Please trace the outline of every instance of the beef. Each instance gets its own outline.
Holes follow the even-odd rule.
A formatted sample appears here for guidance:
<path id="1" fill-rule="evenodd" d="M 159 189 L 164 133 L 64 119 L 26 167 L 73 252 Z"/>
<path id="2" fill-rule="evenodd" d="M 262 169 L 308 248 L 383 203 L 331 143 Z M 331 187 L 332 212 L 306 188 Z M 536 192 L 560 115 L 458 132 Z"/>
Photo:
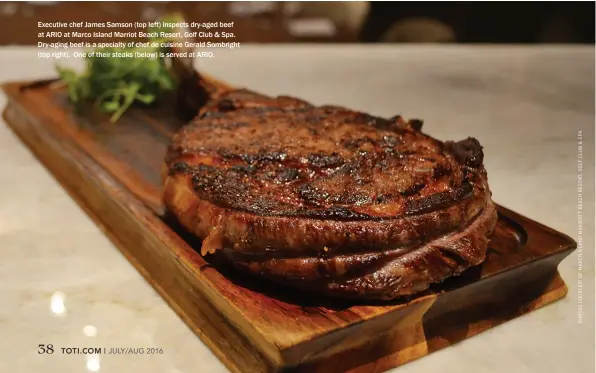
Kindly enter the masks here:
<path id="1" fill-rule="evenodd" d="M 414 294 L 482 262 L 497 218 L 483 163 L 482 147 L 476 139 L 470 138 L 457 142 L 441 142 L 421 133 L 422 122 L 397 116 L 386 119 L 336 106 L 315 106 L 300 99 L 284 96 L 272 98 L 245 90 L 224 92 L 200 111 L 198 116 L 175 135 L 165 160 L 164 177 L 164 203 L 185 228 L 203 239 L 201 254 L 207 255 L 217 250 L 237 268 L 284 284 L 340 297 L 366 299 L 389 299 Z"/>

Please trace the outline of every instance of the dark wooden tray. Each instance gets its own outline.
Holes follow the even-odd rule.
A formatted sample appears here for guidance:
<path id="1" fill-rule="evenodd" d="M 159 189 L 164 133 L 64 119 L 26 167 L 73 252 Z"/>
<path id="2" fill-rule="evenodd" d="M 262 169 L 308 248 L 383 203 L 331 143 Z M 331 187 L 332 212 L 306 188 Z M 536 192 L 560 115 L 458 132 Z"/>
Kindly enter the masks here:
<path id="1" fill-rule="evenodd" d="M 557 270 L 557 264 L 577 246 L 569 237 L 507 209 L 499 206 L 499 221 L 485 262 L 409 301 L 365 305 L 322 298 L 276 286 L 208 262 L 196 252 L 196 243 L 166 218 L 160 200 L 160 168 L 171 134 L 184 123 L 174 117 L 172 110 L 163 108 L 133 109 L 115 126 L 98 114 L 74 114 L 63 91 L 43 87 L 21 90 L 21 82 L 3 85 L 8 100 L 3 119 L 105 232 L 126 257 L 190 327 L 233 372 L 381 372 L 450 345 L 563 297 L 568 291 Z"/>

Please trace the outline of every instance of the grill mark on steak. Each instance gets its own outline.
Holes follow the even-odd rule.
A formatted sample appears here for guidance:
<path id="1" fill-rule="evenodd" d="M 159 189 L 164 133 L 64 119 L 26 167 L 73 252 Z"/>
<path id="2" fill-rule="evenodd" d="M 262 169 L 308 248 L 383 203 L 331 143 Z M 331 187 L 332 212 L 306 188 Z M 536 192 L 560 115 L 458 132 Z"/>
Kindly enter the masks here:
<path id="1" fill-rule="evenodd" d="M 300 176 L 300 172 L 298 169 L 294 168 L 285 168 L 280 172 L 276 175 L 276 179 L 280 182 L 290 182 L 295 180 L 299 178 Z"/>
<path id="2" fill-rule="evenodd" d="M 340 155 L 334 152 L 330 154 L 320 153 L 313 153 L 309 154 L 306 158 L 308 164 L 318 168 L 324 168 L 337 167 L 343 164 L 344 160 Z"/>
<path id="3" fill-rule="evenodd" d="M 283 152 L 279 151 L 270 152 L 264 151 L 260 151 L 256 154 L 240 153 L 236 153 L 227 149 L 219 149 L 218 153 L 222 158 L 231 159 L 240 159 L 247 163 L 252 164 L 259 162 L 283 162 L 287 158 L 287 154 Z"/>
<path id="4" fill-rule="evenodd" d="M 407 215 L 419 214 L 449 206 L 463 199 L 471 196 L 472 191 L 472 187 L 470 184 L 466 183 L 456 190 L 434 194 L 428 197 L 422 198 L 417 200 L 411 199 L 407 201 L 408 206 L 406 212 Z"/>
<path id="5" fill-rule="evenodd" d="M 426 185 L 423 183 L 415 183 L 408 188 L 402 192 L 401 191 L 402 196 L 406 197 L 414 195 L 424 188 Z"/>
<path id="6" fill-rule="evenodd" d="M 184 162 L 177 162 L 172 165 L 170 172 L 172 174 L 179 173 L 188 174 L 192 174 L 193 170 L 191 166 Z"/>

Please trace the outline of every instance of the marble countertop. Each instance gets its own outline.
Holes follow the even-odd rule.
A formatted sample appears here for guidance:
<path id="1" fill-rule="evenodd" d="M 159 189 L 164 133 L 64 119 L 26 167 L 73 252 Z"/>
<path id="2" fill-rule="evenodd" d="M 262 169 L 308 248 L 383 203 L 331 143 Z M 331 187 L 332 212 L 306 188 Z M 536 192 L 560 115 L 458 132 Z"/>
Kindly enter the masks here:
<path id="1" fill-rule="evenodd" d="M 233 50 L 217 51 L 215 58 L 198 60 L 196 67 L 224 80 L 271 94 L 292 94 L 314 102 L 340 104 L 387 116 L 397 114 L 425 119 L 424 131 L 438 138 L 458 140 L 473 135 L 485 146 L 485 163 L 495 201 L 578 239 L 578 130 L 583 134 L 583 253 L 574 252 L 559 267 L 570 293 L 562 300 L 465 341 L 398 368 L 394 372 L 484 373 L 517 372 L 594 372 L 594 188 L 594 47 L 520 46 L 305 46 L 246 46 Z M 0 278 L 0 372 L 133 372 L 156 373 L 227 372 L 225 368 L 144 280 L 33 156 L 2 123 L 0 130 Z M 54 60 L 38 59 L 35 48 L 0 47 L 0 81 L 41 78 L 53 75 Z M 163 352 L 155 355 L 93 355 L 61 353 L 61 347 L 157 347 Z M 578 324 L 578 260 L 582 260 L 582 287 L 583 323 Z M 54 355 L 38 353 L 38 344 L 54 345 Z M 0 93 L 0 108 L 7 100 Z M 81 61 L 63 60 L 66 64 L 77 64 Z"/>

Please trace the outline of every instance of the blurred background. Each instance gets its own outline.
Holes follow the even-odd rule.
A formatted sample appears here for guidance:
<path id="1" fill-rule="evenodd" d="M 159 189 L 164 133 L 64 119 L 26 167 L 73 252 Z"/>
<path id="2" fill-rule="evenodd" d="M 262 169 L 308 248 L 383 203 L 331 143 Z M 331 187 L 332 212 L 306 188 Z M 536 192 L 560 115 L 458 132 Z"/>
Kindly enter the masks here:
<path id="1" fill-rule="evenodd" d="M 346 2 L 117 2 L 55 2 L 51 1 L 29 2 L 1 1 L 0 6 L 0 45 L 33 45 L 37 43 L 37 21 L 65 21 L 116 22 L 154 20 L 173 11 L 182 12 L 188 21 L 235 21 L 234 31 L 237 41 L 263 43 L 329 42 L 375 43 L 379 42 L 390 43 L 424 42 L 437 43 L 594 43 L 594 2 L 368 2 L 364 1 Z"/>

